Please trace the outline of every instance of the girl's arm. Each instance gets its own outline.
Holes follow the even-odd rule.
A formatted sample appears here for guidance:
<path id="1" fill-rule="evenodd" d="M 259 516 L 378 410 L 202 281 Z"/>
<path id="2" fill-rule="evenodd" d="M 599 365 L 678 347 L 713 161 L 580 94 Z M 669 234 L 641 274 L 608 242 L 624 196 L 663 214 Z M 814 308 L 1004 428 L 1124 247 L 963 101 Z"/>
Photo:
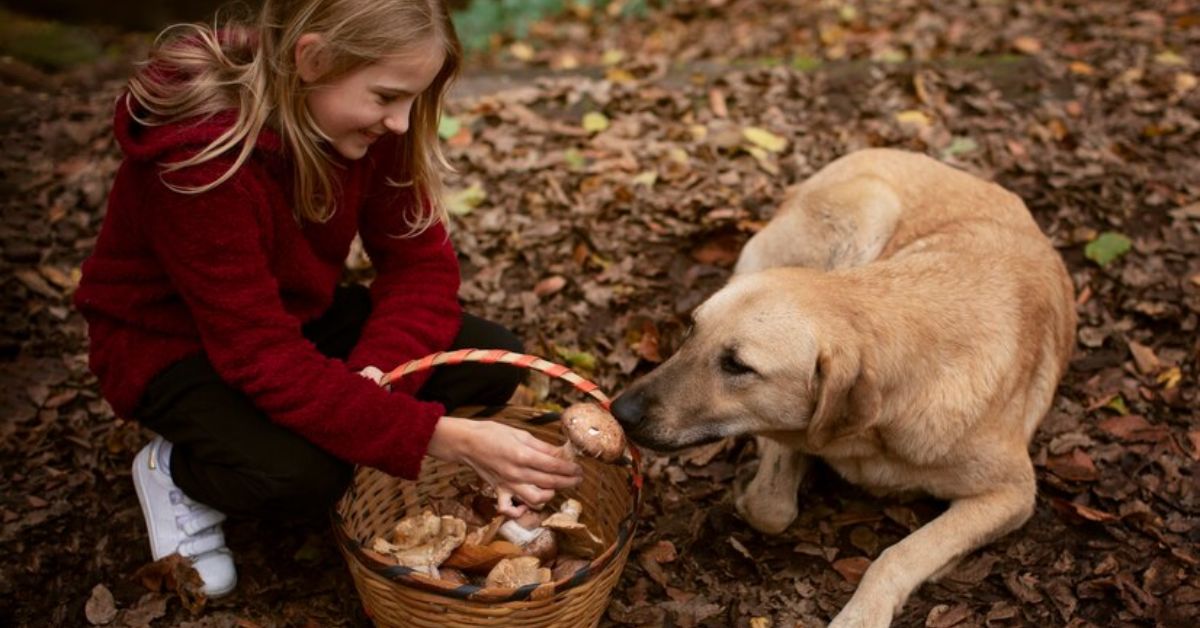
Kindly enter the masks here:
<path id="1" fill-rule="evenodd" d="M 407 361 L 447 349 L 459 331 L 462 313 L 457 297 L 460 280 L 457 258 L 444 226 L 435 224 L 417 236 L 401 237 L 410 230 L 405 221 L 417 212 L 411 189 L 386 186 L 376 182 L 360 211 L 359 230 L 366 251 L 378 275 L 370 286 L 372 308 L 358 343 L 347 359 L 347 364 L 356 371 L 373 365 L 387 371 Z M 406 376 L 393 384 L 395 390 L 414 394 L 429 376 L 429 371 Z"/>
<path id="2" fill-rule="evenodd" d="M 419 401 L 407 394 L 391 394 L 345 367 L 342 361 L 326 358 L 302 335 L 299 320 L 285 311 L 264 247 L 269 246 L 274 220 L 288 220 L 287 211 L 272 210 L 264 183 L 267 175 L 248 163 L 227 182 L 202 194 L 178 194 L 161 185 L 147 185 L 147 207 L 154 207 L 135 228 L 146 228 L 156 254 L 190 311 L 204 350 L 224 381 L 248 395 L 274 422 L 289 428 L 341 459 L 371 466 L 402 477 L 415 478 L 443 408 L 440 404 Z M 195 181 L 181 181 L 188 186 L 205 181 L 202 167 Z M 213 161 L 213 168 L 228 167 Z"/>

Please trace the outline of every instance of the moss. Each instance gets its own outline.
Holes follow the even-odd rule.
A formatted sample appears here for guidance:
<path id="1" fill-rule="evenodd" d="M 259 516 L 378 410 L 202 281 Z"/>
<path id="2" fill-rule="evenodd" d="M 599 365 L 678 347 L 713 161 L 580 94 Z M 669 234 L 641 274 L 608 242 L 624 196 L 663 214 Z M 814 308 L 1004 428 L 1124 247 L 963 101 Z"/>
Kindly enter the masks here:
<path id="1" fill-rule="evenodd" d="M 95 35 L 82 28 L 65 25 L 57 22 L 28 17 L 0 8 L 0 53 L 16 58 L 32 65 L 54 70 L 60 70 L 96 60 L 105 54 L 103 48 Z"/>

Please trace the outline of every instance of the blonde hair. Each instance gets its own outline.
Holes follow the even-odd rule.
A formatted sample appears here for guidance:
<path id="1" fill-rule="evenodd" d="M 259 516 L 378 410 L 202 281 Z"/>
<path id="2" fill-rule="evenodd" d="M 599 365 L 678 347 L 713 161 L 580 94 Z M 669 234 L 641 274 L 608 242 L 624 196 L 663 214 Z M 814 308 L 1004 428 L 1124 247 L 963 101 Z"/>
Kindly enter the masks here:
<path id="1" fill-rule="evenodd" d="M 461 65 L 462 50 L 444 0 L 265 0 L 254 29 L 233 24 L 222 27 L 197 24 L 179 25 L 164 32 L 147 61 L 130 81 L 126 105 L 139 123 L 156 126 L 234 109 L 236 117 L 230 127 L 197 154 L 181 161 L 162 164 L 164 175 L 203 163 L 237 149 L 235 163 L 216 180 L 197 187 L 171 187 L 183 193 L 198 193 L 210 190 L 230 178 L 252 153 L 259 133 L 267 124 L 277 128 L 295 165 L 295 217 L 321 223 L 333 215 L 336 193 L 332 160 L 326 140 L 307 110 L 305 94 L 318 85 L 301 82 L 295 60 L 295 48 L 301 34 L 319 33 L 327 70 L 318 83 L 329 82 L 357 69 L 431 41 L 444 46 L 445 62 L 428 89 L 418 96 L 412 108 L 410 128 L 400 140 L 399 180 L 388 178 L 391 185 L 413 187 L 418 210 L 407 218 L 411 236 L 447 219 L 441 173 L 451 169 L 440 148 L 437 131 L 443 100 Z M 180 34 L 167 40 L 163 37 L 173 30 Z M 133 100 L 142 111 L 134 111 Z"/>

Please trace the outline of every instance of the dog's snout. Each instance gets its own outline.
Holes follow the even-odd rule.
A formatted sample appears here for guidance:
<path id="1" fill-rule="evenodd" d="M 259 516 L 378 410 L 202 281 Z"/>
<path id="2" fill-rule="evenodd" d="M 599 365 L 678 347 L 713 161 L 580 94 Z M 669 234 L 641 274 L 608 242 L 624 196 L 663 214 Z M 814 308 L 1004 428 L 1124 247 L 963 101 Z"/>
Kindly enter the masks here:
<path id="1" fill-rule="evenodd" d="M 627 430 L 637 427 L 644 418 L 645 410 L 645 397 L 639 390 L 632 390 L 620 395 L 611 405 L 611 411 L 623 428 Z"/>

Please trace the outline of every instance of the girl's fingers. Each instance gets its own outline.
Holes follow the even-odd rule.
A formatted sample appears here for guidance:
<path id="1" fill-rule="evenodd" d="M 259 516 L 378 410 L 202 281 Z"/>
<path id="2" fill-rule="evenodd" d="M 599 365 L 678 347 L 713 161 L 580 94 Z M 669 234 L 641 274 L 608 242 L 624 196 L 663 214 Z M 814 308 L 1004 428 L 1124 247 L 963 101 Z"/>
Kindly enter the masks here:
<path id="1" fill-rule="evenodd" d="M 526 444 L 535 449 L 541 452 L 555 457 L 560 452 L 561 448 L 541 440 L 526 433 L 525 435 L 530 437 L 526 439 Z"/>
<path id="2" fill-rule="evenodd" d="M 551 454 L 544 452 L 535 448 L 531 448 L 529 460 L 526 465 L 529 469 L 562 476 L 581 477 L 582 469 L 577 463 L 557 457 L 553 452 L 558 450 L 552 448 Z"/>
<path id="3" fill-rule="evenodd" d="M 497 487 L 497 512 L 511 518 L 516 518 L 522 516 L 529 509 L 524 503 L 520 504 L 516 504 L 513 499 L 514 495 L 513 491 L 504 487 Z"/>
<path id="4" fill-rule="evenodd" d="M 511 488 L 517 496 L 527 504 L 536 507 L 546 503 L 554 497 L 555 492 L 552 490 L 546 490 L 530 484 L 520 484 Z"/>
<path id="5" fill-rule="evenodd" d="M 578 485 L 583 479 L 579 476 L 569 476 L 549 474 L 531 469 L 522 469 L 517 474 L 516 480 L 525 484 L 529 484 L 546 489 L 557 489 L 570 488 Z"/>

